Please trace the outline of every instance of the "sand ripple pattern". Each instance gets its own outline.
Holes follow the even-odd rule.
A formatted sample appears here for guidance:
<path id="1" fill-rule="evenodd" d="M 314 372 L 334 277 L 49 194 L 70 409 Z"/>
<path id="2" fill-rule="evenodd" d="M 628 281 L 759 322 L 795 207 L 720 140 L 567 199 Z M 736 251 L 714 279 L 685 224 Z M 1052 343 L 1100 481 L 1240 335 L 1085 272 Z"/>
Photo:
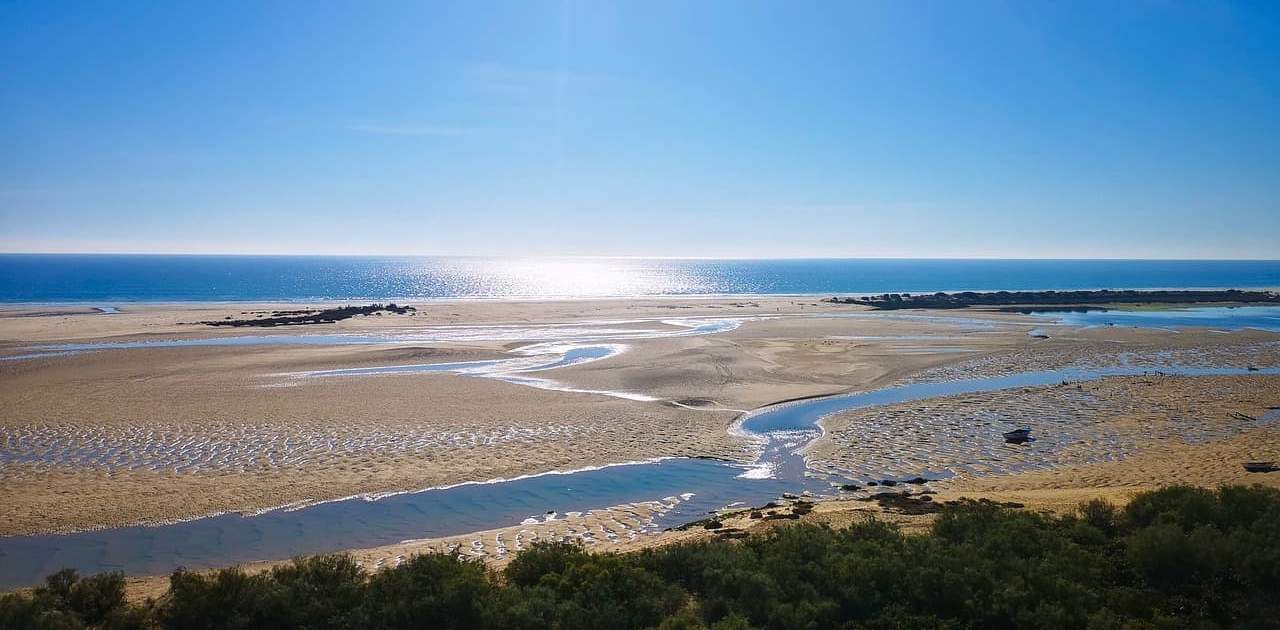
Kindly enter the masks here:
<path id="1" fill-rule="evenodd" d="M 903 383 L 936 382 L 1005 376 L 1031 371 L 1055 371 L 1069 368 L 1092 369 L 1123 368 L 1141 368 L 1155 371 L 1172 366 L 1187 368 L 1221 368 L 1280 367 L 1280 341 L 1243 344 L 1200 346 L 1177 348 L 1144 348 L 1101 350 L 1098 343 L 1052 347 L 1037 345 L 988 355 L 927 370 Z"/>
<path id="2" fill-rule="evenodd" d="M 1166 444 L 1194 444 L 1226 439 L 1272 423 L 1268 420 L 1218 412 L 1208 416 L 1202 406 L 1218 401 L 1242 400 L 1256 394 L 1257 383 L 1246 379 L 1196 377 L 1195 398 L 1179 402 L 1155 402 L 1144 391 L 1175 377 L 1118 377 L 1095 381 L 963 395 L 864 409 L 835 415 L 824 421 L 830 433 L 808 451 L 814 468 L 842 472 L 858 479 L 909 478 L 917 475 L 975 477 L 1117 460 Z M 1000 434 L 1017 427 L 1032 427 L 1035 441 L 1022 445 L 1006 444 Z"/>
<path id="3" fill-rule="evenodd" d="M 397 544 L 351 552 L 356 561 L 370 570 L 399 565 L 414 554 L 427 552 L 454 554 L 500 567 L 521 551 L 538 542 L 577 542 L 589 548 L 616 551 L 627 551 L 641 548 L 664 531 L 657 521 L 682 502 L 691 498 L 691 493 L 655 500 L 638 502 L 582 512 L 572 512 L 562 515 L 554 513 L 532 516 L 520 524 L 477 533 L 433 539 L 407 540 Z"/>
<path id="4" fill-rule="evenodd" d="M 398 426 L 394 428 L 362 427 L 315 427 L 299 434 L 281 431 L 278 425 L 204 425 L 181 428 L 168 424 L 152 426 L 104 426 L 38 425 L 0 426 L 0 464 L 33 464 L 39 466 L 70 466 L 103 469 L 110 471 L 146 469 L 182 472 L 300 467 L 319 458 L 344 455 L 377 456 L 420 455 L 445 449 L 527 444 L 568 440 L 600 431 L 603 427 L 561 424 L 500 428 L 436 430 Z"/>

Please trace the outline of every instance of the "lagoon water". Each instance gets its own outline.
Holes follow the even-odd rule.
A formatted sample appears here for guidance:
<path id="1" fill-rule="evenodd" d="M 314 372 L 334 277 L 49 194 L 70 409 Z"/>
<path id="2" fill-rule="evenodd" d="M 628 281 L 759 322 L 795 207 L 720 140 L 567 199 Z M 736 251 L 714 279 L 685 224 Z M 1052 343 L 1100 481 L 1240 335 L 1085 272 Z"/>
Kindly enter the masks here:
<path id="1" fill-rule="evenodd" d="M 1049 313 L 1044 316 L 1055 318 L 1058 323 L 1070 326 L 1117 326 L 1159 328 L 1197 327 L 1228 331 L 1246 328 L 1274 331 L 1280 331 L 1280 306 L 1250 306 L 1246 307 L 1195 307 L 1152 310 L 1126 310 L 1108 309 L 1061 313 Z"/>
<path id="2" fill-rule="evenodd" d="M 1280 261 L 834 259 L 726 260 L 716 259 L 227 256 L 0 254 L 0 302 L 108 303 L 142 301 L 269 301 L 459 298 L 527 298 L 747 294 L 829 294 L 979 290 L 1052 290 L 1172 288 L 1280 288 Z"/>

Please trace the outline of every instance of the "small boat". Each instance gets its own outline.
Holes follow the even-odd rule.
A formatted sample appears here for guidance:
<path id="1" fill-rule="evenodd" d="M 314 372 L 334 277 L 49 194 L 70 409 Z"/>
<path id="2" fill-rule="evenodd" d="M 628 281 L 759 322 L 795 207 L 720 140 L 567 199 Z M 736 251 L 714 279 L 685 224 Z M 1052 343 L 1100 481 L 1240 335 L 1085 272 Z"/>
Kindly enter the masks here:
<path id="1" fill-rule="evenodd" d="M 1030 439 L 1031 428 L 1021 428 L 1020 429 L 1012 430 L 1002 434 L 1005 440 L 1010 441 L 1025 441 Z"/>
<path id="2" fill-rule="evenodd" d="M 1247 462 L 1243 463 L 1244 469 L 1248 472 L 1259 472 L 1264 473 L 1279 470 L 1275 465 L 1275 462 L 1269 461 L 1265 462 Z"/>

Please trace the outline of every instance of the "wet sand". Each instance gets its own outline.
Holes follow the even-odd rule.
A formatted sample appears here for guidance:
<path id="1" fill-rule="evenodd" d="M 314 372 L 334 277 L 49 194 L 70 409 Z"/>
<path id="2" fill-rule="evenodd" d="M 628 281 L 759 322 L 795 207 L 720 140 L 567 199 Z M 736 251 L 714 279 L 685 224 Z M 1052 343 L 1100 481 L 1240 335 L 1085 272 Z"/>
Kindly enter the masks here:
<path id="1" fill-rule="evenodd" d="M 1113 396 L 1138 401 L 1140 409 L 1111 416 L 1105 422 L 1121 432 L 1149 432 L 1160 439 L 1139 440 L 1129 456 L 1108 461 L 1074 463 L 1018 474 L 960 480 L 946 489 L 948 493 L 974 493 L 1000 500 L 1017 501 L 1052 509 L 1072 508 L 1082 498 L 1104 497 L 1122 504 L 1136 492 L 1177 484 L 1213 487 L 1229 484 L 1259 484 L 1280 488 L 1280 472 L 1248 473 L 1241 464 L 1248 461 L 1280 461 L 1280 410 L 1280 377 L 1251 377 L 1138 380 L 1105 385 Z M 1195 431 L 1189 435 L 1171 425 L 1191 423 Z"/>
<path id="2" fill-rule="evenodd" d="M 0 355 L 21 355 L 37 344 L 280 334 L 405 334 L 456 324 L 517 326 L 593 322 L 591 329 L 679 331 L 683 328 L 644 319 L 702 316 L 745 318 L 735 330 L 711 335 L 624 340 L 626 352 L 594 363 L 535 373 L 574 388 L 623 391 L 657 399 L 645 402 L 593 394 L 542 390 L 498 380 L 438 373 L 300 379 L 293 375 L 310 370 L 497 359 L 530 342 L 508 338 L 379 345 L 146 347 L 0 362 L 0 501 L 8 507 L 0 516 L 0 534 L 23 534 L 186 519 L 223 512 L 251 512 L 291 504 L 671 456 L 709 456 L 749 461 L 753 445 L 726 432 L 739 411 L 781 399 L 864 388 L 971 354 L 919 352 L 920 346 L 956 344 L 960 335 L 979 353 L 1027 345 L 1026 324 L 999 327 L 913 318 L 864 317 L 861 309 L 774 299 L 743 300 L 428 303 L 411 316 L 361 317 L 331 325 L 229 331 L 179 323 L 271 309 L 270 305 L 124 307 L 122 314 L 5 310 L 0 318 Z M 853 313 L 851 318 L 811 318 L 813 314 Z M 997 321 L 1018 321 L 1018 317 L 990 316 Z"/>
<path id="3" fill-rule="evenodd" d="M 897 463 L 904 471 L 923 466 L 952 469 L 957 476 L 928 484 L 944 499 L 966 496 L 1016 502 L 1043 509 L 1070 511 L 1083 501 L 1102 497 L 1122 504 L 1135 493 L 1176 484 L 1212 487 L 1227 484 L 1261 484 L 1280 488 L 1280 473 L 1249 473 L 1241 465 L 1248 461 L 1280 461 L 1280 376 L 1154 376 L 1116 377 L 1093 381 L 943 398 L 839 414 L 823 421 L 829 432 L 807 451 L 815 466 L 859 467 L 887 461 Z M 999 433 L 1015 426 L 1031 427 L 1037 440 L 1023 445 L 1005 444 Z"/>
<path id="4" fill-rule="evenodd" d="M 1107 328 L 1065 329 L 1023 316 L 982 312 L 880 313 L 789 298 L 543 302 L 437 302 L 422 304 L 415 315 L 358 318 L 326 326 L 223 330 L 180 323 L 270 309 L 268 305 L 126 307 L 118 316 L 40 308 L 0 310 L 0 356 L 21 354 L 38 343 L 295 334 L 396 334 L 453 325 L 584 323 L 620 331 L 672 329 L 674 325 L 640 320 L 709 317 L 741 319 L 736 328 L 716 334 L 625 339 L 626 352 L 603 360 L 537 373 L 571 388 L 633 393 L 652 400 L 540 389 L 494 379 L 440 373 L 299 379 L 301 371 L 499 359 L 533 341 L 501 338 L 339 346 L 217 346 L 129 349 L 0 362 L 0 503 L 0 534 L 20 534 L 182 519 L 229 511 L 250 512 L 290 504 L 668 456 L 709 456 L 749 461 L 754 445 L 727 432 L 740 411 L 791 398 L 873 389 L 897 383 L 944 380 L 1080 365 L 1280 365 L 1280 335 L 1253 331 L 1225 333 Z M 1066 509 L 1091 496 L 1116 496 L 1169 483 L 1280 482 L 1276 475 L 1246 475 L 1238 464 L 1245 459 L 1279 459 L 1274 427 L 1240 421 L 1233 412 L 1254 417 L 1277 400 L 1280 377 L 1125 378 L 926 401 L 843 414 L 824 421 L 828 434 L 806 453 L 814 466 L 901 472 L 954 467 L 957 479 L 929 484 L 943 497 L 986 496 Z M 409 553 L 481 543 L 487 561 L 502 562 L 520 537 L 579 535 L 590 527 L 599 549 L 626 549 L 704 534 L 636 535 L 655 504 L 632 504 L 540 524 L 511 525 L 489 532 L 361 550 L 356 555 L 375 569 Z M 1035 425 L 1042 440 L 1008 458 L 969 435 L 975 425 L 994 435 L 1012 425 Z M 882 511 L 862 501 L 825 502 L 804 518 L 838 520 Z M 1048 340 L 1027 334 L 1043 328 Z"/>
<path id="5" fill-rule="evenodd" d="M 1180 460 L 1183 447 L 1233 439 L 1250 432 L 1280 430 L 1280 423 L 1263 419 L 1268 406 L 1280 404 L 1280 376 L 1153 376 L 1117 377 L 1040 387 L 1017 388 L 974 395 L 958 395 L 870 408 L 833 415 L 822 422 L 827 432 L 805 451 L 811 467 L 840 469 L 857 478 L 875 479 L 877 473 L 894 478 L 954 476 L 954 483 L 995 476 L 1119 461 L 1141 454 L 1161 452 Z M 1032 442 L 1008 444 L 1001 433 L 1020 428 L 1031 428 Z M 1257 453 L 1244 456 L 1264 460 L 1268 447 L 1260 444 Z"/>
<path id="6" fill-rule="evenodd" d="M 723 429 L 731 415 L 582 394 L 546 391 L 492 380 L 449 375 L 397 376 L 335 379 L 284 388 L 262 388 L 252 376 L 165 374 L 153 360 L 98 371 L 89 382 L 66 375 L 56 380 L 44 369 L 26 378 L 5 379 L 4 391 L 24 391 L 19 413 L 8 417 L 5 428 L 8 441 L 32 461 L 8 462 L 0 469 L 4 482 L 0 498 L 6 505 L 0 531 L 11 533 L 181 519 L 226 511 L 251 511 L 305 501 L 325 500 L 365 493 L 403 490 L 665 456 L 742 457 L 746 452 Z M 111 361 L 103 352 L 93 360 Z"/>

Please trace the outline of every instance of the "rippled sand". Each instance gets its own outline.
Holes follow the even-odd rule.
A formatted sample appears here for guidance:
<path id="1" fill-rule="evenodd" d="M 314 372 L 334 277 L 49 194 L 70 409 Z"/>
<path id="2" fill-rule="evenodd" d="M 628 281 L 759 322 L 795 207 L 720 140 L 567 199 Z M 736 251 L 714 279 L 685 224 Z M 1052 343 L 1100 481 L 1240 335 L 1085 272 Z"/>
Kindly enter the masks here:
<path id="1" fill-rule="evenodd" d="M 913 379 L 940 379 L 1102 360 L 1117 361 L 1117 348 L 1130 353 L 1179 352 L 1186 356 L 1275 365 L 1277 335 L 1244 332 L 1224 335 L 1048 328 L 1048 341 L 1026 334 L 1042 324 L 1024 317 L 980 312 L 887 314 L 785 298 L 751 300 L 614 300 L 563 302 L 433 302 L 419 305 L 416 315 L 356 319 L 317 328 L 224 331 L 183 324 L 265 306 L 228 305 L 126 307 L 118 316 L 66 310 L 0 310 L 0 356 L 21 355 L 33 344 L 286 334 L 419 335 L 411 342 L 379 345 L 138 348 L 0 362 L 0 522 L 0 535 L 185 519 L 227 511 L 251 512 L 287 505 L 666 456 L 709 456 L 749 460 L 754 446 L 726 431 L 740 411 L 799 396 L 864 390 Z M 506 359 L 540 334 L 572 339 L 577 330 L 608 331 L 610 343 L 626 344 L 625 352 L 602 360 L 531 374 L 574 389 L 636 393 L 655 400 L 641 401 L 448 374 L 408 374 L 299 378 L 288 375 L 324 370 Z M 741 324 L 712 334 L 688 334 L 690 319 L 738 319 Z"/>
<path id="2" fill-rule="evenodd" d="M 434 374 L 430 377 L 402 376 L 336 380 L 285 389 L 228 386 L 219 393 L 200 388 L 200 395 L 173 397 L 168 379 L 125 378 L 109 383 L 117 399 L 100 405 L 106 417 L 96 422 L 59 420 L 37 425 L 30 417 L 14 419 L 0 427 L 0 501 L 7 506 L 0 518 L 0 528 L 9 533 L 188 518 L 225 511 L 249 512 L 288 504 L 427 487 L 666 456 L 748 457 L 747 447 L 723 431 L 734 414 L 535 389 L 486 379 Z M 67 394 L 89 399 L 101 380 L 85 386 L 64 384 L 27 396 L 26 410 L 51 409 Z"/>
<path id="3" fill-rule="evenodd" d="M 1114 328 L 1050 330 L 1052 337 L 1015 348 L 1002 350 L 924 370 L 906 380 L 912 382 L 940 381 L 998 376 L 1028 371 L 1057 370 L 1073 367 L 1091 368 L 1134 367 L 1156 370 L 1163 366 L 1178 365 L 1188 367 L 1228 367 L 1239 368 L 1280 366 L 1280 334 L 1248 330 L 1226 333 L 1200 332 L 1176 332 Z"/>
<path id="4" fill-rule="evenodd" d="M 1280 376 L 1224 376 L 1180 377 L 1177 376 L 1112 377 L 1100 380 L 948 397 L 837 414 L 823 421 L 828 433 L 807 451 L 813 466 L 834 468 L 864 479 L 955 476 L 946 487 L 972 489 L 1055 487 L 1151 487 L 1173 483 L 1215 484 L 1241 482 L 1269 482 L 1280 486 L 1280 475 L 1253 475 L 1243 472 L 1242 461 L 1280 459 L 1280 418 L 1267 417 L 1268 407 L 1280 405 Z M 1024 444 L 1007 444 L 1000 433 L 1019 427 L 1031 427 L 1034 440 Z"/>
<path id="5" fill-rule="evenodd" d="M 579 543 L 594 551 L 627 551 L 647 546 L 664 533 L 654 521 L 692 495 L 683 495 L 581 512 L 553 513 L 531 516 L 518 525 L 457 536 L 404 541 L 399 544 L 353 551 L 353 556 L 369 570 L 395 563 L 414 553 L 447 553 L 484 561 L 492 566 L 501 567 L 517 553 L 535 542 L 568 542 Z"/>

